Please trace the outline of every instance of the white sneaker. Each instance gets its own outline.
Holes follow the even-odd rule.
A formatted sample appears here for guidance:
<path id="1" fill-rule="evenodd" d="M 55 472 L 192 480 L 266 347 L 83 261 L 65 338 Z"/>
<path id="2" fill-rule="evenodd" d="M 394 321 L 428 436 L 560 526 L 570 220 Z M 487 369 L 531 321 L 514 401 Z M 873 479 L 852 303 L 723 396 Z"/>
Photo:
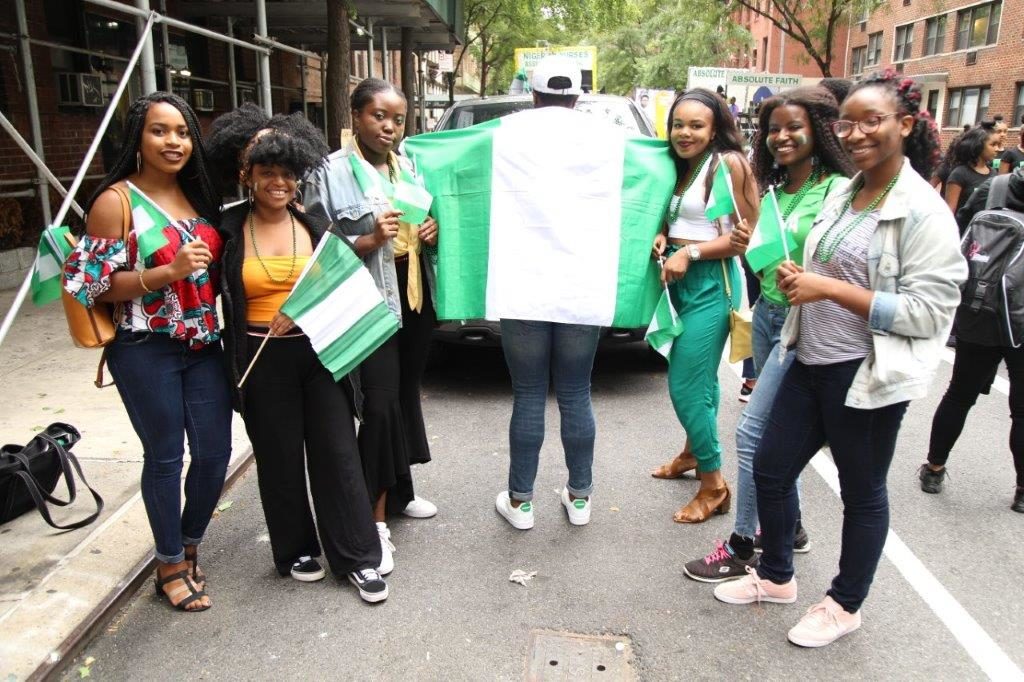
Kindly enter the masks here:
<path id="1" fill-rule="evenodd" d="M 414 499 L 407 504 L 402 513 L 406 516 L 414 518 L 423 519 L 432 517 L 436 515 L 438 510 L 434 503 L 414 495 Z"/>
<path id="2" fill-rule="evenodd" d="M 824 600 L 811 607 L 797 625 L 789 631 L 788 638 L 792 643 L 804 647 L 822 647 L 859 628 L 862 623 L 861 612 L 849 613 L 830 597 L 826 596 Z"/>
<path id="3" fill-rule="evenodd" d="M 503 490 L 497 496 L 495 503 L 497 511 L 515 528 L 522 530 L 527 530 L 533 528 L 534 524 L 534 515 L 531 501 L 522 502 L 518 507 L 513 507 L 507 490 Z"/>
<path id="4" fill-rule="evenodd" d="M 378 572 L 381 575 L 387 575 L 393 571 L 394 565 L 393 552 L 397 550 L 391 541 L 390 531 L 385 522 L 377 522 L 376 524 L 381 546 L 381 553 L 382 557 Z"/>
<path id="5" fill-rule="evenodd" d="M 572 525 L 582 526 L 589 523 L 591 512 L 591 498 L 579 498 L 573 501 L 568 492 L 567 488 L 563 487 L 561 494 L 561 502 L 567 512 L 569 521 Z"/>

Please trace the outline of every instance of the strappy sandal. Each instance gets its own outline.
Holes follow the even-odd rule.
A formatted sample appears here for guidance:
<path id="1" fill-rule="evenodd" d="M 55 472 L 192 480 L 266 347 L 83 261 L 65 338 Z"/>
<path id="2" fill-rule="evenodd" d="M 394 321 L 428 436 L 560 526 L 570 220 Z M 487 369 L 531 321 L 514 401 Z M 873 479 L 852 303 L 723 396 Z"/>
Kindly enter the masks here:
<path id="1" fill-rule="evenodd" d="M 161 578 L 158 572 L 155 581 L 155 587 L 157 595 L 166 599 L 171 605 L 180 610 L 188 612 L 198 612 L 207 610 L 211 606 L 202 604 L 197 608 L 189 609 L 189 605 L 207 596 L 204 590 L 198 589 L 192 581 L 188 570 L 183 570 Z M 185 586 L 173 590 L 169 593 L 164 590 L 164 586 L 180 579 Z M 175 603 L 174 598 L 187 590 L 191 594 Z"/>
<path id="2" fill-rule="evenodd" d="M 190 564 L 190 572 L 192 580 L 196 583 L 200 590 L 204 590 L 207 581 L 207 577 L 198 564 L 198 549 L 196 548 L 190 552 L 186 549 L 185 552 L 185 561 Z"/>

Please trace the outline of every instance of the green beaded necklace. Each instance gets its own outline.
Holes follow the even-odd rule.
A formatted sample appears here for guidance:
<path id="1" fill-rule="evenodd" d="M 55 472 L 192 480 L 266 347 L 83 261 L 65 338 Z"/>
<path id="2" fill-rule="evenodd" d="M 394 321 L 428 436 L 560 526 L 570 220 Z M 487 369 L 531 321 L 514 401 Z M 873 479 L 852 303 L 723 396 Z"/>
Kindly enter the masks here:
<path id="1" fill-rule="evenodd" d="M 813 186 L 817 184 L 821 176 L 821 171 L 815 169 L 802 184 L 787 204 L 785 209 L 782 212 L 783 221 L 787 220 Z"/>
<path id="2" fill-rule="evenodd" d="M 899 178 L 899 173 L 897 173 L 878 196 L 847 225 L 840 233 L 833 235 L 833 231 L 849 210 L 856 195 L 863 187 L 863 180 L 860 181 L 847 198 L 839 214 L 823 235 L 814 256 L 819 263 L 828 263 L 844 239 L 862 222 L 865 217 L 874 211 L 892 189 Z"/>
<path id="3" fill-rule="evenodd" d="M 700 174 L 705 164 L 710 157 L 710 150 L 704 152 L 704 153 L 694 171 L 688 181 L 679 194 L 674 194 L 669 209 L 668 225 L 673 225 L 678 218 L 681 207 L 682 198 L 691 187 L 696 179 Z"/>

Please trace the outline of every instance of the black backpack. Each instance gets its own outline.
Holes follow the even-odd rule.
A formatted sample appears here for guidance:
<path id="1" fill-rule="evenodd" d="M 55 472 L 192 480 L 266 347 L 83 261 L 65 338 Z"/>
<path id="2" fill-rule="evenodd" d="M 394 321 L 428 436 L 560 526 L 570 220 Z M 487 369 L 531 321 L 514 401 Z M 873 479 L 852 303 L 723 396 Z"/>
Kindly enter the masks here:
<path id="1" fill-rule="evenodd" d="M 956 315 L 956 336 L 966 341 L 987 345 L 1020 347 L 1024 338 L 1024 228 L 1024 213 L 1006 208 L 1010 179 L 1024 181 L 1024 174 L 1003 174 L 992 179 L 985 208 L 974 216 L 966 229 L 961 242 L 961 251 L 968 264 L 968 277 L 962 288 L 962 299 Z"/>

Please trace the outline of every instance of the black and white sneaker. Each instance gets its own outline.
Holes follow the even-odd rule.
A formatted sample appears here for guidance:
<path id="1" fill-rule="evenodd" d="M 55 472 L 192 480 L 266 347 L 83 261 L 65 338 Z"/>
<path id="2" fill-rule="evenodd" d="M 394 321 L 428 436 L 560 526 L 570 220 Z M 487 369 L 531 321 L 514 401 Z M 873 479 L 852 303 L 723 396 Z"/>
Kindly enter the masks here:
<path id="1" fill-rule="evenodd" d="M 360 597 L 365 601 L 371 603 L 376 603 L 386 600 L 388 596 L 388 586 L 377 570 L 371 568 L 369 569 L 364 569 L 348 573 L 348 580 L 357 587 Z"/>
<path id="2" fill-rule="evenodd" d="M 295 579 L 302 582 L 314 582 L 323 579 L 326 575 L 325 571 L 317 561 L 309 556 L 301 556 L 292 565 L 290 571 L 291 576 Z"/>

